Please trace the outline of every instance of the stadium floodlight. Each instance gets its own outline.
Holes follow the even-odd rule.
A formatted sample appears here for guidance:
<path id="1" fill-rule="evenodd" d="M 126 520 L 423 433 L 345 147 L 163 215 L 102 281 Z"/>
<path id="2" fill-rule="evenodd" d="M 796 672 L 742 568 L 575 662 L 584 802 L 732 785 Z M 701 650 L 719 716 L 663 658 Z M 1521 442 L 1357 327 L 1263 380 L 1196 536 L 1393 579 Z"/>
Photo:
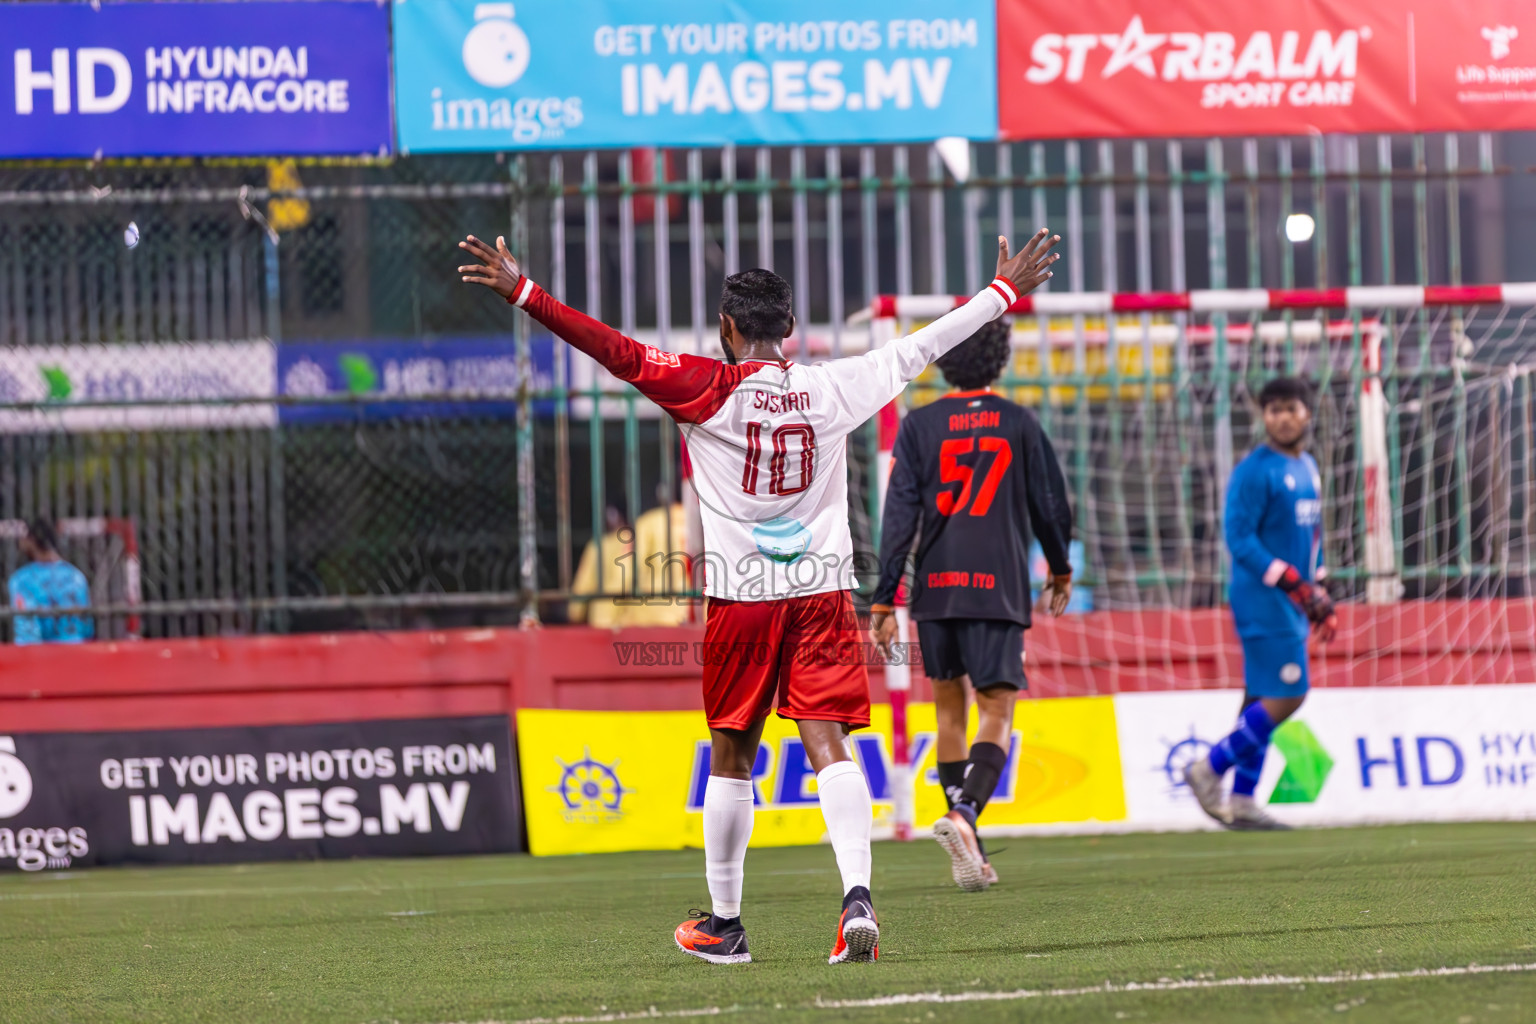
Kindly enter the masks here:
<path id="1" fill-rule="evenodd" d="M 1300 243 L 1308 241 L 1313 237 L 1315 230 L 1315 219 L 1308 213 L 1293 213 L 1286 218 L 1284 229 L 1286 238 L 1293 243 Z"/>
<path id="2" fill-rule="evenodd" d="M 971 175 L 972 165 L 970 144 L 967 139 L 959 137 L 945 137 L 937 140 L 934 145 L 941 159 L 957 183 L 964 184 Z"/>

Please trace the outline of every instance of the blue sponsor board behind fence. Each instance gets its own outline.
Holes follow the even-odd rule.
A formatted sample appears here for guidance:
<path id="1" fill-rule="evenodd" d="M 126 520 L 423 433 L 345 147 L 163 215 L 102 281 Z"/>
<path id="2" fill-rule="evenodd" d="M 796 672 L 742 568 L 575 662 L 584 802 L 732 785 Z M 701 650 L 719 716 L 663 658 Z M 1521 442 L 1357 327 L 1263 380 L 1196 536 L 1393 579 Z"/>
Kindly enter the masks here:
<path id="1" fill-rule="evenodd" d="M 606 0 L 487 3 L 470 0 L 398 0 L 394 7 L 396 106 L 401 148 L 408 151 L 490 150 L 618 145 L 690 145 L 904 141 L 946 136 L 993 138 L 996 133 L 995 9 L 992 0 L 847 0 L 832 6 L 815 0 L 680 0 L 661 6 Z"/>
<path id="2" fill-rule="evenodd" d="M 278 348 L 277 387 L 284 401 L 278 414 L 283 423 L 319 423 L 408 418 L 503 417 L 515 415 L 519 376 L 515 343 L 510 335 L 407 340 L 318 341 L 285 343 Z M 568 350 L 548 335 L 535 335 L 530 341 L 533 390 L 553 389 L 555 358 L 568 358 Z M 554 401 L 549 399 L 534 402 L 535 414 L 553 413 Z"/>
<path id="3" fill-rule="evenodd" d="M 237 3 L 0 4 L 0 157 L 172 156 L 381 153 L 391 144 L 388 51 L 388 11 L 371 0 L 315 0 L 303 3 L 254 1 Z"/>

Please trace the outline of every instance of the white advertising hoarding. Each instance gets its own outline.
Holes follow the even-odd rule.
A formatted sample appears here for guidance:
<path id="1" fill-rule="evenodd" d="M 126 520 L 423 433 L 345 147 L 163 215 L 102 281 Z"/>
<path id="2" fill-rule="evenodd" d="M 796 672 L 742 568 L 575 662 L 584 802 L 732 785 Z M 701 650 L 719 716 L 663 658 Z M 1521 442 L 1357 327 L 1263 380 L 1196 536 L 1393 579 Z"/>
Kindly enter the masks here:
<path id="1" fill-rule="evenodd" d="M 250 341 L 153 344 L 65 345 L 0 349 L 0 433 L 69 432 L 149 429 L 255 428 L 276 426 L 276 350 L 270 341 Z"/>

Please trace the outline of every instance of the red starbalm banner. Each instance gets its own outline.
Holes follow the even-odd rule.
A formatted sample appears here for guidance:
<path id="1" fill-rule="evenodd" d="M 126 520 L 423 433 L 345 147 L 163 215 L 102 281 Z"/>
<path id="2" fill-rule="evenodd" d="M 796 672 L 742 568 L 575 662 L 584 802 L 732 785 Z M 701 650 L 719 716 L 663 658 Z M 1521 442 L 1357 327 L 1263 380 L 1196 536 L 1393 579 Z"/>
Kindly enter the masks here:
<path id="1" fill-rule="evenodd" d="M 1098 0 L 1090 4 L 1044 4 L 1034 0 L 998 0 L 998 44 L 1001 134 L 1005 138 L 1195 136 L 1386 132 L 1515 130 L 1536 128 L 1536 0 L 1267 0 L 1263 3 L 1233 3 L 1228 0 Z"/>

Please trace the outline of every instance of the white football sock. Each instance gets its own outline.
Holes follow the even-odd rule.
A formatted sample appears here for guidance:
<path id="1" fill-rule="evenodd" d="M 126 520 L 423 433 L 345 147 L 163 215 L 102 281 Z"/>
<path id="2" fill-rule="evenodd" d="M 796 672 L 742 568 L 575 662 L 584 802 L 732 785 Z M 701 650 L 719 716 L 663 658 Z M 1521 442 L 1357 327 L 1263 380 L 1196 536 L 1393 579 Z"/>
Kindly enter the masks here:
<path id="1" fill-rule="evenodd" d="M 820 803 L 843 882 L 845 894 L 856 886 L 869 887 L 871 875 L 870 839 L 872 824 L 872 802 L 867 782 L 857 764 L 852 761 L 839 761 L 822 770 L 817 777 Z"/>
<path id="2" fill-rule="evenodd" d="M 750 781 L 710 775 L 707 781 L 703 810 L 703 828 L 706 859 L 706 878 L 715 916 L 722 918 L 740 917 L 744 872 L 744 860 L 754 822 L 753 788 Z"/>

